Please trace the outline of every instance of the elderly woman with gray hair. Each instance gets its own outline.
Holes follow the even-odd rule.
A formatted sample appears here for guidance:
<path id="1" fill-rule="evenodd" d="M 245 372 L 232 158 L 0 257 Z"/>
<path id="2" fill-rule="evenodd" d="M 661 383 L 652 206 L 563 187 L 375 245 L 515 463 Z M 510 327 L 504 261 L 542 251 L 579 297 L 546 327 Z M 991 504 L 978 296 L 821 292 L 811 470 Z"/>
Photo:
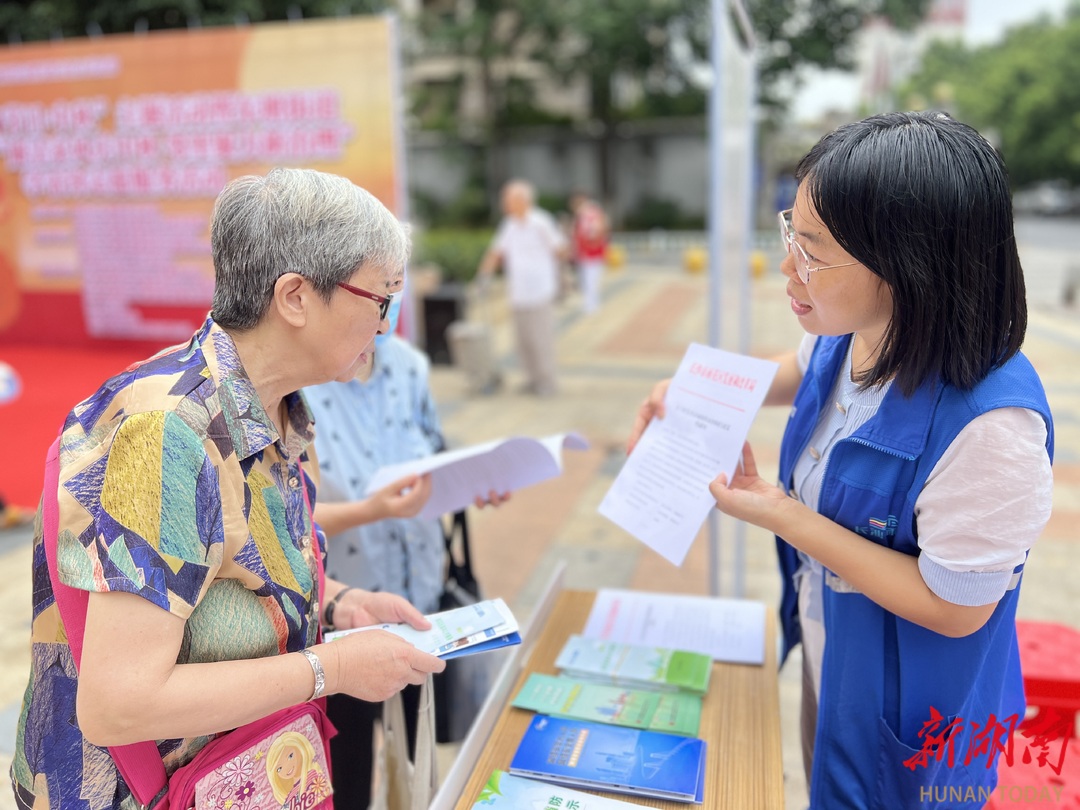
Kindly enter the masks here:
<path id="1" fill-rule="evenodd" d="M 155 739 L 168 774 L 187 762 L 215 735 L 326 692 L 379 701 L 445 667 L 443 662 L 389 633 L 374 630 L 315 645 L 316 632 L 329 604 L 338 629 L 394 621 L 429 628 L 421 613 L 400 596 L 363 591 L 328 579 L 320 601 L 318 579 L 324 542 L 309 511 L 315 488 L 303 463 L 313 437 L 312 418 L 298 389 L 327 381 L 352 379 L 378 333 L 385 330 L 392 288 L 400 284 L 410 246 L 407 231 L 373 196 L 342 178 L 309 170 L 276 169 L 264 177 L 241 177 L 229 183 L 217 199 L 210 227 L 216 285 L 210 317 L 189 343 L 170 349 L 113 377 L 68 415 L 60 440 L 58 570 L 61 582 L 89 593 L 81 666 L 76 672 L 48 575 L 40 520 L 35 538 L 32 669 L 17 732 L 17 749 L 11 772 L 17 803 L 26 808 L 131 808 L 137 805 L 105 747 Z"/>

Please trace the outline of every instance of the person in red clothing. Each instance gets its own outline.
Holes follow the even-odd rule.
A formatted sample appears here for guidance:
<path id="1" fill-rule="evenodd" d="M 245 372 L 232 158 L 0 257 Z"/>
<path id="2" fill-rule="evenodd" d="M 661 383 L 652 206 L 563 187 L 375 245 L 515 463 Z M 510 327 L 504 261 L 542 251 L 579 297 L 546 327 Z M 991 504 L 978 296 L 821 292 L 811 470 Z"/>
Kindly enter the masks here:
<path id="1" fill-rule="evenodd" d="M 599 307 L 601 278 L 604 270 L 609 234 L 609 228 L 607 216 L 599 204 L 580 191 L 571 196 L 570 205 L 573 215 L 572 244 L 583 298 L 582 303 L 583 312 L 587 314 L 593 312 Z"/>

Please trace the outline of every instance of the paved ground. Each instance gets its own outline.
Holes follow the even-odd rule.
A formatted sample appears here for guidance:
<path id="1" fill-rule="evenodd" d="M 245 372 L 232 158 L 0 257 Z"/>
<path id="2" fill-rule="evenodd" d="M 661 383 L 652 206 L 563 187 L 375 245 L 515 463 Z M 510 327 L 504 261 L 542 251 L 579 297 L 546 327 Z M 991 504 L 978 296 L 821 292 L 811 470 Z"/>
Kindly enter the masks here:
<path id="1" fill-rule="evenodd" d="M 672 261 L 652 260 L 606 276 L 603 308 L 591 316 L 580 315 L 574 294 L 562 305 L 558 350 L 561 390 L 557 398 L 537 399 L 515 393 L 523 380 L 512 360 L 507 314 L 500 302 L 473 312 L 493 326 L 495 350 L 505 371 L 505 386 L 495 396 L 471 396 L 461 371 L 444 365 L 434 368 L 432 383 L 450 443 L 457 446 L 514 434 L 540 435 L 574 429 L 590 438 L 591 450 L 566 454 L 564 476 L 517 494 L 506 507 L 472 514 L 477 574 L 488 595 L 505 597 L 521 619 L 526 617 L 554 564 L 567 560 L 567 586 L 582 588 L 610 586 L 707 594 L 709 562 L 704 537 L 699 537 L 682 568 L 676 568 L 597 514 L 596 507 L 620 468 L 625 441 L 636 407 L 655 381 L 672 373 L 689 342 L 707 340 L 707 278 L 686 274 Z M 1034 244 L 1040 266 L 1052 265 L 1055 274 L 1045 280 L 1032 279 L 1034 307 L 1026 350 L 1042 374 L 1057 421 L 1058 456 L 1053 519 L 1031 555 L 1019 608 L 1024 617 L 1059 620 L 1080 628 L 1080 585 L 1075 575 L 1080 503 L 1080 312 L 1058 304 L 1053 289 L 1068 257 Z M 26 532 L 0 533 L 0 564 L 8 574 L 0 588 L 0 764 L 10 761 L 14 725 L 27 673 L 29 609 L 29 544 Z M 789 310 L 780 273 L 772 269 L 752 289 L 752 354 L 768 354 L 796 345 L 801 332 Z M 787 808 L 800 810 L 806 803 L 797 738 L 798 660 L 791 660 L 780 675 Z M 745 596 L 775 605 L 779 591 L 771 536 L 751 528 L 745 534 Z M 750 434 L 760 464 L 775 473 L 779 438 L 787 413 L 769 408 L 760 414 Z M 734 529 L 724 526 L 725 547 L 718 564 L 728 594 L 734 577 Z M 7 792 L 0 789 L 0 810 L 13 806 Z M 441 747 L 444 762 L 454 756 L 454 747 Z"/>

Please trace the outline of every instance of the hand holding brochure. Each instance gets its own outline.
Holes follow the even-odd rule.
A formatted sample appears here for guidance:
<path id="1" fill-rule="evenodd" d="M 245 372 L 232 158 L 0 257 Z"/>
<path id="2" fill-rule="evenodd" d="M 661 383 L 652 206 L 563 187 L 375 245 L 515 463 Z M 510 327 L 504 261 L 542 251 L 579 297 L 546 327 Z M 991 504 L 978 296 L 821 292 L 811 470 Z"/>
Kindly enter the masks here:
<path id="1" fill-rule="evenodd" d="M 394 633 L 425 652 L 447 659 L 521 643 L 517 621 L 502 599 L 497 598 L 425 616 L 433 626 L 428 630 L 418 630 L 405 623 L 387 623 L 327 633 L 324 639 L 331 641 L 351 633 L 379 629 Z"/>
<path id="2" fill-rule="evenodd" d="M 778 368 L 778 363 L 730 353 L 698 344 L 691 344 L 670 384 L 665 401 L 666 417 L 651 421 L 599 506 L 599 512 L 674 564 L 680 565 L 715 502 L 707 487 L 722 472 L 731 480 L 738 464 L 748 431 Z"/>
<path id="3" fill-rule="evenodd" d="M 588 448 L 588 442 L 579 434 L 571 432 L 552 435 L 541 439 L 517 436 L 435 454 L 423 458 L 382 467 L 371 478 L 365 493 L 370 494 L 404 477 L 431 473 L 432 494 L 418 516 L 422 518 L 434 518 L 466 508 L 479 496 L 486 499 L 491 491 L 502 493 L 515 491 L 559 475 L 562 470 L 561 452 L 563 448 L 583 450 Z"/>

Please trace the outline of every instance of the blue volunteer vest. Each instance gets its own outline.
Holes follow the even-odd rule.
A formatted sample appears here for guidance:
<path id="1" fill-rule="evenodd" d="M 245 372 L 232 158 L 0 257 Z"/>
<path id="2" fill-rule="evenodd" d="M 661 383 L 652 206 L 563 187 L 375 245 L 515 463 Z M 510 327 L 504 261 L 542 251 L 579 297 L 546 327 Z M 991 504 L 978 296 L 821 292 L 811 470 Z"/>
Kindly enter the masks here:
<path id="1" fill-rule="evenodd" d="M 1015 570 L 1013 583 L 984 627 L 966 638 L 951 639 L 895 616 L 853 589 L 826 569 L 823 596 L 825 642 L 810 797 L 813 810 L 844 808 L 980 808 L 996 784 L 996 757 L 980 754 L 965 765 L 970 746 L 979 744 L 977 733 L 996 720 L 1005 726 L 1013 714 L 1022 720 L 1025 707 L 1014 621 L 1022 565 Z M 887 392 L 876 415 L 832 448 L 822 482 L 819 510 L 825 516 L 872 541 L 913 556 L 919 555 L 914 505 L 926 479 L 949 444 L 973 418 L 995 408 L 1017 406 L 1037 411 L 1047 424 L 1047 455 L 1053 454 L 1053 423 L 1042 386 L 1028 359 L 1018 353 L 969 392 L 931 381 L 905 399 L 895 385 Z M 844 362 L 850 337 L 819 337 L 806 374 L 797 393 L 781 447 L 780 482 L 790 492 L 795 461 L 805 449 Z M 794 576 L 799 563 L 795 548 L 777 537 L 783 588 L 781 622 L 784 634 L 784 658 L 800 638 Z M 918 734 L 931 719 L 931 706 L 946 718 L 933 734 L 954 720 L 953 763 L 933 757 L 913 770 L 903 764 L 919 754 L 925 741 Z"/>

